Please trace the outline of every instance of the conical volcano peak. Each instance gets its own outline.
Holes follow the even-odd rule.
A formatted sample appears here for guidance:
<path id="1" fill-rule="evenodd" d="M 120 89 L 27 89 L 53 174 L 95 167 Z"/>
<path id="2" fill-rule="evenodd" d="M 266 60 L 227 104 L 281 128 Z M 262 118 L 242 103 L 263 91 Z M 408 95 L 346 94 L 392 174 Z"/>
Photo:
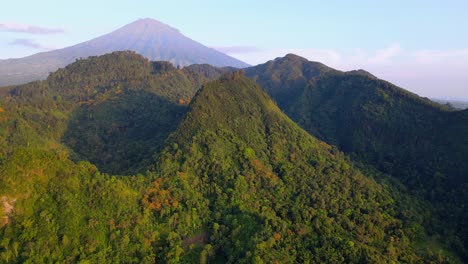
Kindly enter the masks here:
<path id="1" fill-rule="evenodd" d="M 179 30 L 159 21 L 155 19 L 149 18 L 141 18 L 131 23 L 126 25 L 120 29 L 119 30 L 135 30 L 164 31 L 168 31 L 179 32 Z"/>

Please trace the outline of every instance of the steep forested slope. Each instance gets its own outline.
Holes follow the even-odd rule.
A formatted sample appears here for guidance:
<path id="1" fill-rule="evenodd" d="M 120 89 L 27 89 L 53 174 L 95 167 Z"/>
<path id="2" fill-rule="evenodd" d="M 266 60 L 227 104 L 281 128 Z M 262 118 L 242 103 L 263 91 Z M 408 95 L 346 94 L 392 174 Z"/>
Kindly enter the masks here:
<path id="1" fill-rule="evenodd" d="M 371 164 L 381 171 L 390 174 L 406 185 L 413 193 L 417 193 L 433 202 L 440 211 L 441 228 L 458 226 L 455 230 L 447 231 L 446 237 L 468 237 L 462 223 L 466 220 L 466 205 L 468 201 L 466 194 L 468 169 L 468 111 L 456 111 L 420 97 L 362 71 L 342 72 L 331 70 L 315 75 L 309 75 L 310 67 L 316 67 L 318 72 L 324 67 L 296 56 L 289 55 L 264 64 L 247 69 L 246 74 L 258 82 L 278 103 L 282 110 L 308 132 L 350 154 L 356 160 L 366 164 Z M 289 91 L 288 94 L 280 94 L 281 90 Z"/>
<path id="2" fill-rule="evenodd" d="M 468 127 L 466 111 L 456 112 L 406 91 L 387 82 L 378 79 L 369 74 L 362 74 L 358 71 L 345 73 L 326 68 L 322 65 L 293 55 L 287 56 L 246 70 L 246 74 L 260 84 L 278 103 L 281 109 L 310 133 L 338 147 L 342 150 L 357 156 L 362 160 L 373 164 L 383 171 L 394 175 L 414 189 L 421 184 L 429 189 L 437 182 L 433 180 L 435 172 L 443 174 L 450 188 L 461 184 L 468 168 L 464 159 L 468 153 L 467 138 Z M 310 74 L 311 71 L 318 74 Z"/>
<path id="3" fill-rule="evenodd" d="M 312 137 L 287 118 L 259 87 L 238 73 L 208 84 L 198 93 L 187 114 L 176 131 L 169 138 L 170 146 L 163 151 L 153 174 L 156 179 L 153 187 L 148 189 L 143 201 L 145 206 L 155 212 L 158 221 L 172 231 L 161 234 L 164 239 L 160 241 L 162 262 L 177 258 L 188 261 L 199 254 L 202 259 L 208 258 L 231 262 L 271 262 L 290 263 L 294 262 L 339 263 L 417 262 L 431 259 L 413 243 L 423 237 L 421 213 L 417 211 L 417 198 L 412 207 L 404 203 L 405 197 L 386 185 L 380 185 L 360 171 L 336 149 Z"/>

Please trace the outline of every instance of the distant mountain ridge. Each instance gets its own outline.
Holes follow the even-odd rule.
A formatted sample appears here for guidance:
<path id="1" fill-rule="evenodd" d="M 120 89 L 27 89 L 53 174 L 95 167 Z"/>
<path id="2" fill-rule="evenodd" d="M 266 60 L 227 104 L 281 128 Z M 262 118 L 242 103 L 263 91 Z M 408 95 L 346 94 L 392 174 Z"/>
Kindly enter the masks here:
<path id="1" fill-rule="evenodd" d="M 134 51 L 153 61 L 158 60 L 168 61 L 177 66 L 187 66 L 193 64 L 208 64 L 220 67 L 229 66 L 239 68 L 243 68 L 249 65 L 216 50 L 205 46 L 183 35 L 176 29 L 156 20 L 147 18 L 145 19 L 140 19 L 110 33 L 85 42 L 61 49 L 39 53 L 27 57 L 15 59 L 0 60 L 0 86 L 14 85 L 36 80 L 45 79 L 51 71 L 52 72 L 73 62 L 77 59 L 101 55 L 108 53 L 127 50 Z"/>

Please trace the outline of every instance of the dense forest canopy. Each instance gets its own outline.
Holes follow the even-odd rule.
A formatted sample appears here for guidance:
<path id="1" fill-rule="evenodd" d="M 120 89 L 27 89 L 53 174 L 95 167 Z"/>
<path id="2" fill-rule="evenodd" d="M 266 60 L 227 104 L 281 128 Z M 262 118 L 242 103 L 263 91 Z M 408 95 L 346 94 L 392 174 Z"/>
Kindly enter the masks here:
<path id="1" fill-rule="evenodd" d="M 342 73 L 317 63 L 312 63 L 293 55 L 286 56 L 278 70 L 275 61 L 245 70 L 261 87 L 232 68 L 218 68 L 207 65 L 194 65 L 179 69 L 166 62 L 151 62 L 132 52 L 118 52 L 78 61 L 52 74 L 44 81 L 0 89 L 0 197 L 2 202 L 0 236 L 0 258 L 2 262 L 152 263 L 156 262 L 299 263 L 461 263 L 466 257 L 464 242 L 461 218 L 467 212 L 463 208 L 464 165 L 467 138 L 459 132 L 466 130 L 466 112 L 452 112 L 405 93 L 364 72 Z M 384 146 L 383 138 L 406 127 L 410 137 L 418 137 L 418 145 L 402 136 L 398 140 L 407 145 L 404 151 L 424 160 L 408 165 L 394 146 Z M 434 135 L 420 136 L 426 123 L 434 117 L 446 130 L 442 135 L 434 125 Z M 346 100 L 360 109 L 362 116 L 352 116 L 351 109 L 341 107 Z M 431 159 L 425 151 L 435 151 L 441 160 Z M 433 201 L 447 191 L 451 193 L 438 203 Z M 439 216 L 441 212 L 450 213 L 445 224 Z M 418 173 L 424 161 L 427 169 Z M 449 144 L 437 149 L 435 144 Z M 347 119 L 346 111 L 356 123 Z M 394 128 L 398 120 L 405 122 Z M 417 112 L 404 118 L 407 112 Z M 445 142 L 444 136 L 454 136 Z M 435 168 L 439 174 L 431 174 Z"/>
<path id="2" fill-rule="evenodd" d="M 468 233 L 464 223 L 468 218 L 466 207 L 468 203 L 467 187 L 468 163 L 468 110 L 456 111 L 452 108 L 435 103 L 426 98 L 422 98 L 363 71 L 342 72 L 329 69 L 318 63 L 308 61 L 293 54 L 261 65 L 248 68 L 245 73 L 262 86 L 272 97 L 286 114 L 309 133 L 349 154 L 355 162 L 373 166 L 380 171 L 397 179 L 414 194 L 431 202 L 436 209 L 439 221 L 434 228 L 443 233 L 445 238 L 458 237 L 467 243 Z M 321 74 L 310 74 L 312 67 Z M 445 229 L 448 225 L 455 229 Z"/>

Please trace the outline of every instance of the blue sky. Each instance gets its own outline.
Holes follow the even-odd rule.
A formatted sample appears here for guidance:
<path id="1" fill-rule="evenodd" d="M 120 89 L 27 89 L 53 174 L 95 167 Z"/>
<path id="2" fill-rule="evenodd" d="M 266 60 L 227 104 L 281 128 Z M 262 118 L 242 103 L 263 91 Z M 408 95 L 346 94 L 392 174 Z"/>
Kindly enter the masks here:
<path id="1" fill-rule="evenodd" d="M 55 1 L 51 0 L 35 1 L 8 0 L 2 3 L 2 15 L 0 19 L 0 59 L 20 57 L 51 49 L 64 47 L 88 40 L 116 29 L 139 18 L 154 18 L 179 29 L 183 34 L 208 46 L 216 48 L 251 64 L 258 64 L 291 52 L 342 70 L 347 70 L 363 68 L 382 78 L 390 81 L 422 96 L 432 97 L 468 99 L 468 1 L 270 1 L 218 1 L 96 1 L 83 0 L 77 1 Z"/>

